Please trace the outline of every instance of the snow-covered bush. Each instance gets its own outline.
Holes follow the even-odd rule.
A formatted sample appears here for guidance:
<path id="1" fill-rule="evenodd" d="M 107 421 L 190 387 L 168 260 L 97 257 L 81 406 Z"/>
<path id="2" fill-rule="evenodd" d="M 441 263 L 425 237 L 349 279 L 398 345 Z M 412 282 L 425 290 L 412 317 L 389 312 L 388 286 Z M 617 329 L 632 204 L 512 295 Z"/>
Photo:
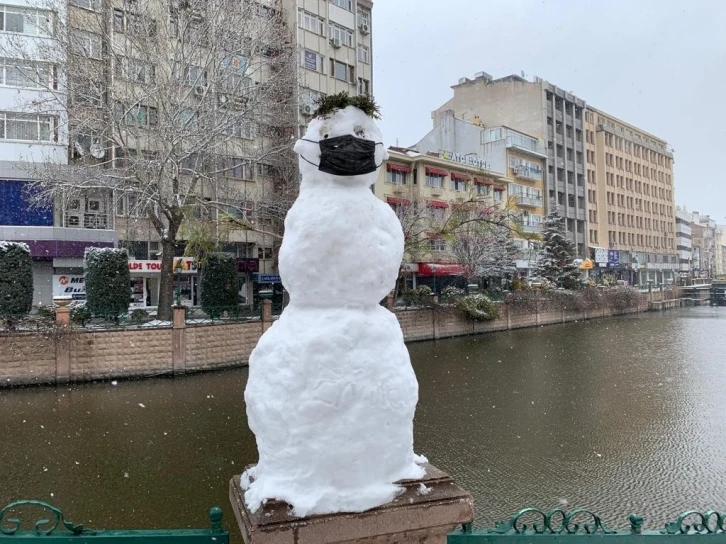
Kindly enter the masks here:
<path id="1" fill-rule="evenodd" d="M 32 308 L 33 292 L 33 285 L 32 262 L 29 247 L 23 243 L 0 241 L 0 315 L 8 319 L 12 316 L 17 316 L 28 314 Z"/>
<path id="2" fill-rule="evenodd" d="M 443 301 L 452 302 L 461 297 L 466 296 L 466 290 L 453 286 L 448 286 L 441 290 L 441 300 Z"/>
<path id="3" fill-rule="evenodd" d="M 457 302 L 458 308 L 469 318 L 478 321 L 489 321 L 497 319 L 499 315 L 499 310 L 498 305 L 483 294 L 473 294 L 459 298 Z"/>
<path id="4" fill-rule="evenodd" d="M 433 292 L 431 288 L 425 285 L 422 285 L 415 289 L 404 292 L 402 296 L 405 306 L 425 306 L 431 304 Z"/>
<path id="5" fill-rule="evenodd" d="M 203 267 L 201 283 L 201 303 L 203 311 L 211 318 L 217 318 L 225 312 L 232 313 L 237 312 L 239 301 L 239 296 L 237 282 L 237 272 L 235 258 L 225 253 L 212 253 L 207 256 Z"/>
<path id="6" fill-rule="evenodd" d="M 638 306 L 640 297 L 640 293 L 638 289 L 631 287 L 618 287 L 604 290 L 604 294 L 609 306 L 615 310 L 620 311 Z"/>
<path id="7" fill-rule="evenodd" d="M 606 286 L 607 287 L 613 287 L 617 285 L 617 281 L 614 275 L 612 274 L 605 274 L 602 278 L 602 285 Z"/>
<path id="8" fill-rule="evenodd" d="M 130 274 L 128 264 L 128 253 L 126 249 L 103 248 L 91 248 L 86 248 L 84 266 L 86 294 L 86 305 L 90 314 L 114 320 L 127 312 L 131 299 Z"/>

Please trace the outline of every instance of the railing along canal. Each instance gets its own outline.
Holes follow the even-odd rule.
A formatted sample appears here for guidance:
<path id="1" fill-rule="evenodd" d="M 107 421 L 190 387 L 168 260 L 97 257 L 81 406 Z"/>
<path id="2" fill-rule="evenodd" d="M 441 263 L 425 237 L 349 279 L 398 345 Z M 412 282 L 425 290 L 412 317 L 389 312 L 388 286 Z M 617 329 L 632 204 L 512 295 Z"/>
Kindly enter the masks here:
<path id="1" fill-rule="evenodd" d="M 594 538 L 605 544 L 671 544 L 683 537 L 699 535 L 707 538 L 710 544 L 726 544 L 726 512 L 709 511 L 703 512 L 692 510 L 680 514 L 676 520 L 665 523 L 662 529 L 655 531 L 643 531 L 644 518 L 633 514 L 628 517 L 630 530 L 614 530 L 604 523 L 598 515 L 586 509 L 578 509 L 567 512 L 561 509 L 545 511 L 533 508 L 526 508 L 518 512 L 507 521 L 497 522 L 494 527 L 482 530 L 474 530 L 470 524 L 463 525 L 460 530 L 449 533 L 446 544 L 585 544 Z"/>
<path id="2" fill-rule="evenodd" d="M 106 544 L 178 544 L 229 544 L 229 533 L 222 528 L 222 510 L 217 507 L 210 508 L 208 515 L 211 527 L 207 529 L 122 530 L 100 530 L 90 529 L 67 520 L 61 510 L 51 504 L 34 500 L 20 500 L 9 504 L 0 510 L 0 544 L 37 543 L 46 540 L 59 544 L 91 544 L 95 542 Z M 18 517 L 16 511 L 25 507 L 33 507 L 44 511 L 44 517 L 35 521 L 33 530 L 21 530 L 23 520 Z"/>

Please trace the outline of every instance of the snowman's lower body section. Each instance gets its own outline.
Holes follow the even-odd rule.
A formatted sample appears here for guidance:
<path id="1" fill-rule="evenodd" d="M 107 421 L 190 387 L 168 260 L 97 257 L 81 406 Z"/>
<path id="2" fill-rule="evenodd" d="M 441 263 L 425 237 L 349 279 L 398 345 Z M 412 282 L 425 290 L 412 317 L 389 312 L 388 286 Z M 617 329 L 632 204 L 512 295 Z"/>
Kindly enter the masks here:
<path id="1" fill-rule="evenodd" d="M 292 504 L 296 515 L 363 511 L 388 502 L 399 493 L 398 480 L 420 478 L 425 472 L 417 463 L 413 450 L 413 418 L 418 396 L 418 386 L 398 322 L 393 314 L 377 305 L 364 308 L 301 308 L 291 305 L 261 339 L 250 357 L 250 371 L 245 396 L 249 424 L 257 439 L 259 462 L 253 470 L 245 497 L 248 507 L 254 512 L 265 499 L 274 498 Z"/>

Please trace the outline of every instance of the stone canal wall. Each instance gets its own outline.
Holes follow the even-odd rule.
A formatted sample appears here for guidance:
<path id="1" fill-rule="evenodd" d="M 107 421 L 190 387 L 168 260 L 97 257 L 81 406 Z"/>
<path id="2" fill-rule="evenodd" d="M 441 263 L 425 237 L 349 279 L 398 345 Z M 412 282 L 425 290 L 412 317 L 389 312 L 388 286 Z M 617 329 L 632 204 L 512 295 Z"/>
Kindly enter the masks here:
<path id="1" fill-rule="evenodd" d="M 0 386 L 77 382 L 104 379 L 159 376 L 245 365 L 262 332 L 270 326 L 269 311 L 266 319 L 235 323 L 187 325 L 181 311 L 176 317 L 173 326 L 99 330 L 57 329 L 47 333 L 0 333 Z M 584 320 L 645 311 L 651 308 L 671 306 L 657 303 L 671 300 L 667 293 L 642 294 L 638 306 L 621 311 L 605 307 L 592 310 L 576 311 L 557 308 L 513 308 L 503 304 L 498 319 L 488 322 L 478 322 L 467 319 L 455 308 L 447 305 L 395 311 L 407 342 L 429 340 Z"/>

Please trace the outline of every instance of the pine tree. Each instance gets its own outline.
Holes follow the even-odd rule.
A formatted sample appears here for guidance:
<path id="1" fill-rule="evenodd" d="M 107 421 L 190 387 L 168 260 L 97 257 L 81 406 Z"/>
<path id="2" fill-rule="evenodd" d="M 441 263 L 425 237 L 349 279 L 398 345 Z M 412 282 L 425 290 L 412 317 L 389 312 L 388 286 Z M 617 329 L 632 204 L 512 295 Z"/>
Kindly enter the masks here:
<path id="1" fill-rule="evenodd" d="M 555 209 L 546 216 L 543 245 L 536 268 L 537 275 L 548 280 L 557 286 L 569 289 L 578 288 L 580 273 L 574 261 L 575 248 L 572 242 L 566 236 L 563 219 Z"/>
<path id="2" fill-rule="evenodd" d="M 237 280 L 237 272 L 235 259 L 226 253 L 212 253 L 207 256 L 203 266 L 201 285 L 201 303 L 203 311 L 212 318 L 217 318 L 226 311 L 233 313 L 238 309 L 239 299 Z"/>
<path id="3" fill-rule="evenodd" d="M 0 241 L 0 315 L 5 316 L 9 319 L 15 316 L 29 313 L 32 307 L 33 293 L 33 283 L 32 264 L 29 247 L 23 243 Z"/>

